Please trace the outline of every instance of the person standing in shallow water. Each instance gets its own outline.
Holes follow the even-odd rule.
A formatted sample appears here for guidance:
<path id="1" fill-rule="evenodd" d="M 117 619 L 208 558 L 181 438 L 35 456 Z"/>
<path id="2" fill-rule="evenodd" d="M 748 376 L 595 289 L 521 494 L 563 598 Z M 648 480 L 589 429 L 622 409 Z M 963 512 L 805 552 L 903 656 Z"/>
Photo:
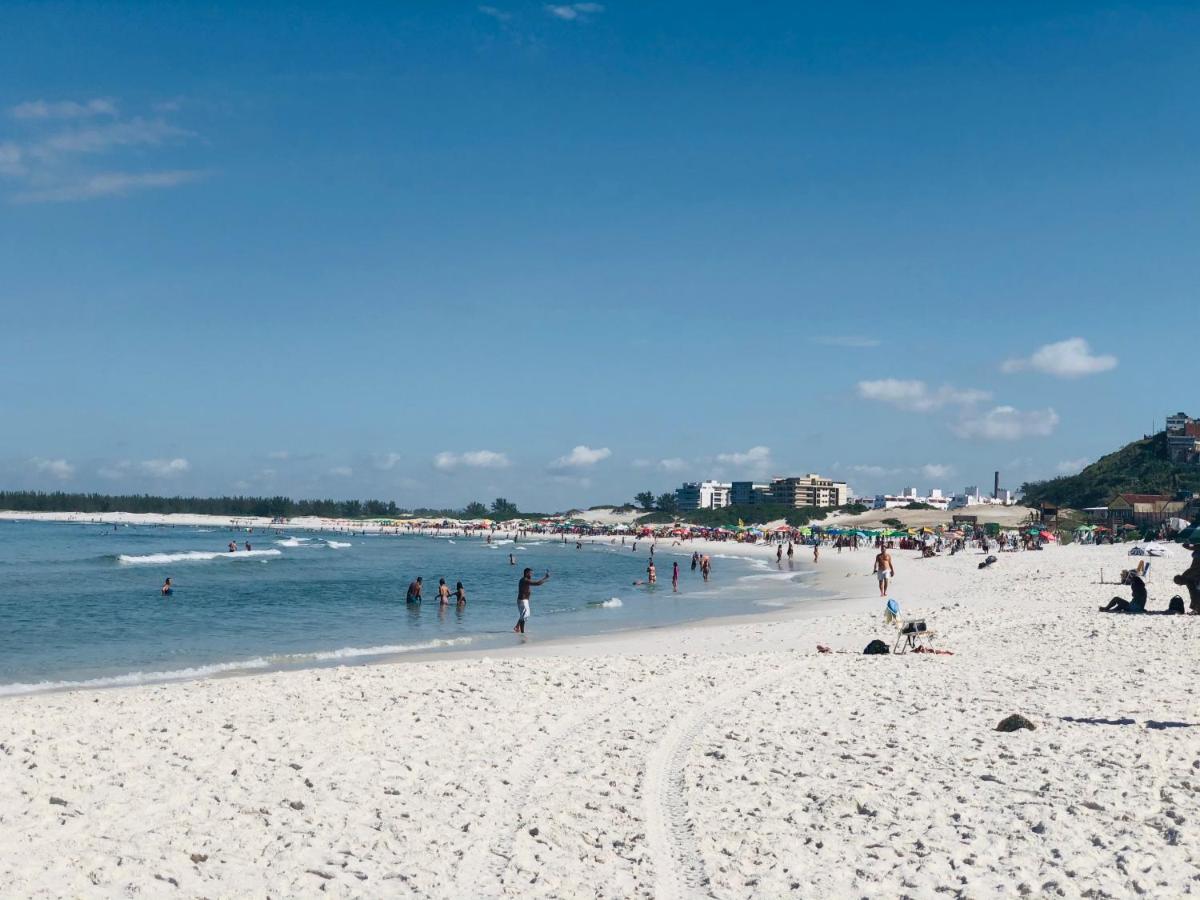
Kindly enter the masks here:
<path id="1" fill-rule="evenodd" d="M 673 562 L 672 581 L 672 586 L 674 594 L 678 592 L 679 574 L 679 565 L 677 561 Z"/>
<path id="2" fill-rule="evenodd" d="M 410 604 L 418 604 L 422 602 L 422 577 L 417 577 L 408 587 L 406 598 L 406 602 Z"/>
<path id="3" fill-rule="evenodd" d="M 519 617 L 513 631 L 521 634 L 525 634 L 525 624 L 531 613 L 530 604 L 532 587 L 544 584 L 550 577 L 548 570 L 541 580 L 533 580 L 531 568 L 525 568 L 522 577 L 519 582 L 517 603 L 519 613 Z"/>

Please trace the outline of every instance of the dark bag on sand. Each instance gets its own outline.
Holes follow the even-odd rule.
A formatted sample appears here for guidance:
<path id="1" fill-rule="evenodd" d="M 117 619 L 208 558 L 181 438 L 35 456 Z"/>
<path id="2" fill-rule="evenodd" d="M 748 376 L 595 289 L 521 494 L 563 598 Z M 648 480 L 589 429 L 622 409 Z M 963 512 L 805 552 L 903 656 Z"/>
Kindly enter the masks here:
<path id="1" fill-rule="evenodd" d="M 989 556 L 985 560 L 978 565 L 978 569 L 984 569 L 995 563 L 998 559 L 994 556 Z"/>
<path id="2" fill-rule="evenodd" d="M 1178 595 L 1170 598 L 1168 610 L 1167 609 L 1168 614 L 1185 614 L 1185 607 L 1183 598 Z"/>
<path id="3" fill-rule="evenodd" d="M 890 653 L 889 645 L 878 639 L 873 639 L 866 647 L 864 651 L 864 655 L 886 655 Z"/>

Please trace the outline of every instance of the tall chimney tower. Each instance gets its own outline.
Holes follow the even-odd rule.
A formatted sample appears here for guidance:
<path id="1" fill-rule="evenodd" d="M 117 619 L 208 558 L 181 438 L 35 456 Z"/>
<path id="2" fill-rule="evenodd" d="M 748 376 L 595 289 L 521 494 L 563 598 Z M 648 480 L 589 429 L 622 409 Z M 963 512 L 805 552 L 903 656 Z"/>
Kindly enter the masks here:
<path id="1" fill-rule="evenodd" d="M 999 499 L 1000 481 L 1000 474 L 998 470 L 994 474 L 994 484 L 993 499 Z"/>

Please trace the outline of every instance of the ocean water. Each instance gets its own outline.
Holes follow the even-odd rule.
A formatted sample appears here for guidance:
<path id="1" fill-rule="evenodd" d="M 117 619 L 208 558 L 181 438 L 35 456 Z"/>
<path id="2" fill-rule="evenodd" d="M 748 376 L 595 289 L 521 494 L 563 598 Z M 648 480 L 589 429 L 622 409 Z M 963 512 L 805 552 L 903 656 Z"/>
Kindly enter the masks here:
<path id="1" fill-rule="evenodd" d="M 361 661 L 435 650 L 504 647 L 522 640 L 512 633 L 519 570 L 530 565 L 538 578 L 549 568 L 552 580 L 534 590 L 528 640 L 664 625 L 713 616 L 751 612 L 802 598 L 804 571 L 780 571 L 772 564 L 715 555 L 709 584 L 689 568 L 690 549 L 657 545 L 658 586 L 633 586 L 645 576 L 649 543 L 583 545 L 546 539 L 509 541 L 497 535 L 490 546 L 479 538 L 274 532 L 175 527 L 118 527 L 76 523 L 0 522 L 0 694 L 96 685 L 119 685 L 196 677 L 222 672 Z M 469 602 L 464 609 L 438 607 L 438 578 L 464 582 Z M 426 600 L 417 607 L 404 603 L 407 584 L 419 574 L 424 578 Z M 681 592 L 671 593 L 670 572 L 672 560 L 681 562 Z M 251 542 L 252 552 L 227 553 L 228 541 Z M 160 597 L 159 588 L 168 575 L 176 585 L 173 597 Z"/>

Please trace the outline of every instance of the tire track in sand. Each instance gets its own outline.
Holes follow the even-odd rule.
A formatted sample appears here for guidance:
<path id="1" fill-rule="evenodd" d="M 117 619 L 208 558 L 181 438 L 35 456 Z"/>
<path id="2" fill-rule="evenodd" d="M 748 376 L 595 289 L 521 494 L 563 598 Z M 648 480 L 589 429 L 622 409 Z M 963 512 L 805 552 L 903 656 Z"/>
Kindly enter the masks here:
<path id="1" fill-rule="evenodd" d="M 488 811 L 475 829 L 477 836 L 465 851 L 454 876 L 457 897 L 494 897 L 503 895 L 503 875 L 513 855 L 516 835 L 525 805 L 512 803 L 519 790 L 528 791 L 529 784 L 546 771 L 545 760 L 568 737 L 584 732 L 589 723 L 595 724 L 607 712 L 630 701 L 644 686 L 623 691 L 598 705 L 584 703 L 578 711 L 561 717 L 545 730 L 535 746 L 523 748 L 508 771 L 507 784 L 488 802 Z M 686 674 L 682 669 L 668 677 Z"/>
<path id="2" fill-rule="evenodd" d="M 709 881 L 693 828 L 688 821 L 687 794 L 684 776 L 688 754 L 700 731 L 710 723 L 715 713 L 736 703 L 749 694 L 761 691 L 784 679 L 802 667 L 805 662 L 798 660 L 782 664 L 774 670 L 721 694 L 687 714 L 674 720 L 648 757 L 643 790 L 644 818 L 649 849 L 654 862 L 655 880 L 653 894 L 656 900 L 673 900 L 711 894 L 708 889 Z"/>

